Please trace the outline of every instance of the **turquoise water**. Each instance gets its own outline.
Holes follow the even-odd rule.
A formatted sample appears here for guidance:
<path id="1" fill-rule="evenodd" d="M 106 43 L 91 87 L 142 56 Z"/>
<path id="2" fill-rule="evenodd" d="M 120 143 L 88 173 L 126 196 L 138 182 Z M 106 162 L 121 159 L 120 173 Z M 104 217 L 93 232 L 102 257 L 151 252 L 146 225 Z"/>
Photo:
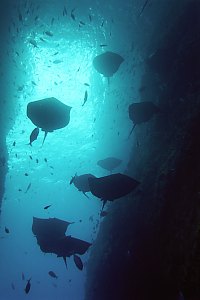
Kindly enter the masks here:
<path id="1" fill-rule="evenodd" d="M 124 161 L 117 171 L 124 172 L 128 162 L 134 135 L 127 141 L 127 137 L 132 125 L 128 117 L 128 107 L 138 96 L 138 89 L 142 68 L 140 64 L 142 59 L 133 43 L 133 34 L 135 29 L 130 27 L 133 21 L 134 10 L 139 4 L 124 3 L 116 7 L 116 2 L 80 1 L 74 5 L 73 1 L 65 3 L 65 1 L 22 1 L 11 4 L 10 16 L 7 20 L 8 26 L 6 53 L 7 53 L 7 95 L 11 102 L 15 104 L 15 119 L 6 139 L 8 151 L 8 170 L 5 187 L 6 189 L 2 205 L 0 263 L 1 267 L 0 280 L 0 292 L 2 300 L 21 299 L 27 298 L 24 290 L 27 280 L 31 277 L 31 289 L 28 295 L 29 299 L 58 299 L 83 300 L 86 269 L 91 249 L 81 257 L 84 264 L 84 271 L 79 271 L 74 264 L 72 257 L 67 259 L 68 269 L 66 270 L 63 260 L 55 255 L 41 253 L 31 229 L 33 216 L 41 218 L 55 217 L 76 223 L 69 226 L 67 234 L 94 243 L 102 219 L 99 215 L 101 206 L 100 200 L 89 194 L 89 200 L 69 183 L 73 174 L 91 173 L 98 177 L 108 173 L 97 165 L 97 160 L 112 156 L 120 158 Z M 29 136 L 34 127 L 26 115 L 26 107 L 29 102 L 53 96 L 72 107 L 69 126 L 49 134 L 42 148 L 43 133 L 39 135 L 38 140 L 33 143 L 33 147 L 28 146 Z M 94 57 L 105 51 L 113 51 L 120 54 L 125 59 L 118 72 L 108 81 L 93 68 L 92 61 Z M 48 273 L 51 269 L 57 274 L 58 279 L 51 278 Z M 86 89 L 88 93 L 88 101 L 82 106 Z M 74 8 L 75 21 L 69 15 Z M 64 5 L 69 13 L 63 17 Z M 11 233 L 6 234 L 4 230 L 6 226 Z M 45 205 L 52 205 L 49 209 L 44 210 Z M 45 31 L 50 31 L 52 36 L 47 35 Z M 26 280 L 21 279 L 23 271 Z M 22 22 L 19 16 L 19 10 L 22 16 Z M 104 49 L 100 44 L 108 45 Z M 31 188 L 25 192 L 31 182 Z M 79 26 L 81 20 L 85 25 Z M 37 46 L 32 45 L 33 39 Z"/>

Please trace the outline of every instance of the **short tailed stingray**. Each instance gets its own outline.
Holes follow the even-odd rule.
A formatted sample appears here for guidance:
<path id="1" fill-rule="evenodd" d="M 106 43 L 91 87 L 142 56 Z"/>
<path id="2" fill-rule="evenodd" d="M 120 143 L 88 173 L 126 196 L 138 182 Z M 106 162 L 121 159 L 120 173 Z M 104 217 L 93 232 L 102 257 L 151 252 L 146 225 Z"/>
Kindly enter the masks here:
<path id="1" fill-rule="evenodd" d="M 45 133 L 44 139 L 43 142 L 44 143 L 46 137 L 48 132 L 53 132 L 53 131 L 58 129 L 63 128 L 69 124 L 70 118 L 70 113 L 71 107 L 64 104 L 57 99 L 52 97 L 51 98 L 47 98 L 40 100 L 28 103 L 27 108 L 27 114 L 28 118 L 32 121 L 33 124 L 42 129 Z"/>
<path id="2" fill-rule="evenodd" d="M 77 254 L 82 255 L 86 252 L 91 245 L 91 243 L 75 238 L 71 236 L 66 236 L 65 233 L 68 227 L 72 223 L 55 218 L 44 219 L 33 217 L 32 232 L 36 236 L 37 242 L 40 247 L 41 251 L 45 253 L 53 253 L 57 255 L 57 257 L 63 257 L 64 261 L 67 267 L 66 261 L 66 257 L 68 257 L 76 255 L 76 258 L 73 260 L 80 264 L 76 265 L 80 270 L 81 260 L 79 256 L 77 259 Z"/>
<path id="3" fill-rule="evenodd" d="M 113 76 L 118 70 L 121 64 L 124 60 L 119 54 L 112 52 L 106 52 L 104 53 L 99 55 L 94 58 L 93 63 L 94 68 L 101 74 L 108 78 Z"/>
<path id="4" fill-rule="evenodd" d="M 95 178 L 95 176 L 91 174 L 85 174 L 78 176 L 76 173 L 75 176 L 73 176 L 70 182 L 71 185 L 73 183 L 78 190 L 81 191 L 87 198 L 89 197 L 85 194 L 88 192 L 90 192 L 89 181 L 88 183 L 88 178 Z"/>
<path id="5" fill-rule="evenodd" d="M 129 107 L 129 117 L 133 124 L 132 130 L 130 131 L 129 138 L 132 133 L 136 125 L 139 124 L 149 121 L 156 113 L 160 112 L 160 110 L 153 102 L 143 101 L 145 102 L 140 102 L 131 104 Z"/>
<path id="6" fill-rule="evenodd" d="M 122 160 L 119 159 L 114 157 L 108 157 L 108 158 L 101 160 L 98 161 L 97 164 L 98 165 L 102 168 L 111 172 L 121 164 Z"/>
<path id="7" fill-rule="evenodd" d="M 107 201 L 113 201 L 128 194 L 134 190 L 134 189 L 141 183 L 136 180 L 126 175 L 120 173 L 114 174 L 98 178 L 88 178 L 90 189 L 92 193 L 92 194 L 99 198 L 103 201 L 103 205 L 102 209 L 103 211 L 104 206 Z"/>

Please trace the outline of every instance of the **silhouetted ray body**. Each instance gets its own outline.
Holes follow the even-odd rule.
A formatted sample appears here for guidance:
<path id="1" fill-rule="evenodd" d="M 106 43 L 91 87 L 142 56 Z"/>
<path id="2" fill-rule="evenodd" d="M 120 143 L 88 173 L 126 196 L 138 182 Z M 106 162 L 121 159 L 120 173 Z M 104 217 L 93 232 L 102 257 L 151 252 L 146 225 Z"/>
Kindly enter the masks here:
<path id="1" fill-rule="evenodd" d="M 47 98 L 40 100 L 28 103 L 27 108 L 27 115 L 29 119 L 33 122 L 33 124 L 42 129 L 45 133 L 45 134 L 44 141 L 46 137 L 48 132 L 53 132 L 53 131 L 58 129 L 63 128 L 69 124 L 70 118 L 70 113 L 71 107 L 64 104 L 55 98 L 51 97 L 52 98 Z"/>
<path id="2" fill-rule="evenodd" d="M 118 70 L 121 64 L 124 60 L 119 54 L 112 52 L 106 52 L 104 53 L 99 55 L 94 58 L 93 63 L 94 68 L 101 74 L 102 74 L 106 77 L 112 77 Z"/>
<path id="3" fill-rule="evenodd" d="M 114 157 L 108 157 L 108 158 L 101 160 L 98 161 L 97 164 L 98 165 L 102 168 L 111 172 L 121 164 L 122 160 L 118 159 Z"/>
<path id="4" fill-rule="evenodd" d="M 152 102 L 145 101 L 143 102 L 133 103 L 130 105 L 129 106 L 129 117 L 130 119 L 133 123 L 133 127 L 129 135 L 130 136 L 134 129 L 137 124 L 142 124 L 140 123 L 148 122 L 156 113 L 160 112 L 160 109 Z"/>

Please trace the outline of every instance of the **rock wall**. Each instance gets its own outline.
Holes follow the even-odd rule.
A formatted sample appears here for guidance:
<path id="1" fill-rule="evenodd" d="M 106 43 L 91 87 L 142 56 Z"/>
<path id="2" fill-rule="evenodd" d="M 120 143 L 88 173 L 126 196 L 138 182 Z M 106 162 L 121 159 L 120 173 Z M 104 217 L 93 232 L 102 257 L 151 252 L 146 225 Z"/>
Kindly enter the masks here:
<path id="1" fill-rule="evenodd" d="M 166 300 L 178 299 L 181 290 L 187 300 L 200 299 L 200 274 L 199 261 L 200 245 L 199 241 L 200 209 L 200 80 L 200 40 L 199 36 L 200 24 L 199 20 L 200 10 L 200 1 L 187 1 L 182 4 L 181 11 L 175 17 L 170 19 L 170 25 L 163 36 L 160 32 L 160 27 L 155 28 L 155 33 L 149 46 L 149 50 L 157 48 L 150 57 L 145 60 L 145 72 L 142 80 L 144 88 L 141 92 L 141 99 L 147 101 L 151 100 L 160 107 L 161 113 L 148 123 L 136 126 L 135 131 L 136 138 L 133 145 L 132 156 L 127 170 L 128 174 L 140 180 L 141 184 L 137 191 L 132 195 L 113 203 L 108 215 L 102 224 L 87 267 L 86 300 L 106 300 L 110 299 L 143 300 L 159 299 Z"/>

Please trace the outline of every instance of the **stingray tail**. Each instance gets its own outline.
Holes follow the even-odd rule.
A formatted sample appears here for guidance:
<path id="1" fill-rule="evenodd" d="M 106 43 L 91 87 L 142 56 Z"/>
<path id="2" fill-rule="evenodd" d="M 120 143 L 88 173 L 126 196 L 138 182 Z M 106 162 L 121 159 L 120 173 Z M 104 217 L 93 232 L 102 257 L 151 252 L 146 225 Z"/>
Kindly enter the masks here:
<path id="1" fill-rule="evenodd" d="M 42 147 L 46 139 L 48 133 L 49 132 L 45 131 L 44 140 L 43 138 Z"/>
<path id="2" fill-rule="evenodd" d="M 84 192 L 82 193 L 89 199 L 88 195 Z"/>
<path id="3" fill-rule="evenodd" d="M 63 256 L 63 259 L 67 270 L 67 265 L 66 256 Z"/>
<path id="4" fill-rule="evenodd" d="M 103 200 L 103 203 L 101 211 L 103 211 L 105 205 L 107 201 L 108 200 Z"/>
<path id="5" fill-rule="evenodd" d="M 128 136 L 128 140 L 129 139 L 136 125 L 137 124 L 134 124 Z"/>

